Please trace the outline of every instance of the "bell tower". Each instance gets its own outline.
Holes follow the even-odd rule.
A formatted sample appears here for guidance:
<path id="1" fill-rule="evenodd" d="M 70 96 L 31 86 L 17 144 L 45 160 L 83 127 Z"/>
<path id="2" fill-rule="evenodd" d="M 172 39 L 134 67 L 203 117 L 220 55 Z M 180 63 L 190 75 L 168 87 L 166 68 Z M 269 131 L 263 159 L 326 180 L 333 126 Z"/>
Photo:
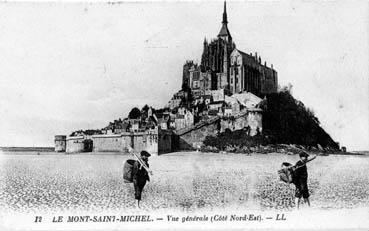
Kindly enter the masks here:
<path id="1" fill-rule="evenodd" d="M 226 1 L 224 1 L 224 6 L 223 15 L 222 26 L 220 31 L 218 35 L 218 37 L 222 44 L 223 53 L 222 64 L 222 74 L 221 72 L 222 83 L 221 88 L 226 89 L 224 90 L 229 90 L 230 84 L 230 77 L 229 73 L 230 67 L 230 52 L 231 54 L 233 48 L 232 46 L 233 42 L 232 41 L 232 37 L 229 31 L 227 26 L 228 22 L 227 16 L 226 5 Z"/>
<path id="2" fill-rule="evenodd" d="M 229 43 L 233 42 L 232 41 L 232 38 L 228 29 L 227 24 L 228 24 L 226 8 L 226 3 L 224 0 L 224 8 L 223 15 L 222 26 L 220 31 L 218 35 L 218 38 L 220 38 L 224 40 Z"/>

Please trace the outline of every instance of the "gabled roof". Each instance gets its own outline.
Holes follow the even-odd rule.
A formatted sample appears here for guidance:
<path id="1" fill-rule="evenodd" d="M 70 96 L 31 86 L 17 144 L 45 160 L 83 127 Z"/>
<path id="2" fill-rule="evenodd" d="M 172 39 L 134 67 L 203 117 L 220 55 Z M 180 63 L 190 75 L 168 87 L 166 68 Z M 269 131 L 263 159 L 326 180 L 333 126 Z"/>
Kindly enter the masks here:
<path id="1" fill-rule="evenodd" d="M 236 51 L 241 55 L 243 64 L 256 65 L 258 65 L 259 64 L 257 60 L 256 60 L 254 56 L 248 54 L 237 49 L 234 50 Z"/>
<path id="2" fill-rule="evenodd" d="M 246 65 L 244 64 L 252 65 L 256 65 L 264 68 L 265 71 L 273 71 L 273 69 L 272 68 L 267 66 L 260 63 L 259 62 L 256 57 L 246 53 L 237 49 L 235 49 L 231 52 L 237 52 L 241 55 L 243 64 Z"/>

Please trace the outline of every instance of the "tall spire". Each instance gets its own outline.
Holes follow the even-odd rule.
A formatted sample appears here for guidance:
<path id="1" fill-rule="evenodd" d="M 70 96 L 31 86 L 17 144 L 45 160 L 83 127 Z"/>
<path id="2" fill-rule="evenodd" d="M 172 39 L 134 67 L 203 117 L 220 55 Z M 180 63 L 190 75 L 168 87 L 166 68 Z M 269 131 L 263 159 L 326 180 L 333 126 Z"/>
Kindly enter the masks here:
<path id="1" fill-rule="evenodd" d="M 224 6 L 223 19 L 222 23 L 225 24 L 227 24 L 228 23 L 227 18 L 226 5 L 226 1 L 224 1 Z"/>
<path id="2" fill-rule="evenodd" d="M 230 41 L 232 38 L 229 32 L 227 25 L 228 21 L 227 18 L 226 5 L 226 1 L 224 1 L 224 8 L 223 17 L 222 26 L 220 31 L 218 35 L 218 37 L 220 37 L 227 40 L 228 41 Z"/>

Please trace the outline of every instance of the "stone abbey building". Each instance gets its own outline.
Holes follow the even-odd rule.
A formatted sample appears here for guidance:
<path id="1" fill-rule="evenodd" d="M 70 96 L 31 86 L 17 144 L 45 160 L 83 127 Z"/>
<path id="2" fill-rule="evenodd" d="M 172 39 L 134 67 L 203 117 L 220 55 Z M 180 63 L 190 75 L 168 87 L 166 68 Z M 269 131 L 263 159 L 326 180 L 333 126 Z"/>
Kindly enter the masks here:
<path id="1" fill-rule="evenodd" d="M 195 96 L 204 95 L 206 91 L 224 89 L 225 93 L 229 95 L 245 92 L 250 92 L 260 97 L 264 96 L 267 94 L 277 92 L 278 80 L 277 73 L 272 64 L 270 68 L 266 64 L 266 62 L 262 63 L 261 58 L 256 54 L 247 54 L 237 49 L 228 28 L 228 24 L 226 8 L 226 2 L 224 2 L 224 8 L 222 26 L 216 39 L 210 41 L 204 40 L 203 47 L 203 52 L 201 58 L 201 63 L 197 64 L 192 61 L 187 61 L 183 67 L 183 84 L 190 88 Z"/>

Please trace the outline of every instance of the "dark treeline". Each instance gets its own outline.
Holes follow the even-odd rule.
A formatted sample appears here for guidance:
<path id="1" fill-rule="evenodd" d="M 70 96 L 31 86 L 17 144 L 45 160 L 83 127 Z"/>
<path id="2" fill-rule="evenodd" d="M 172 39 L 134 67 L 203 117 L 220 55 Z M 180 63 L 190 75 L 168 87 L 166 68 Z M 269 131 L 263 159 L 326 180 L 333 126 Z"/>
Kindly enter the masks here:
<path id="1" fill-rule="evenodd" d="M 263 116 L 263 133 L 268 142 L 274 144 L 278 143 L 281 144 L 297 144 L 309 147 L 317 147 L 318 144 L 325 148 L 339 149 L 339 147 L 329 135 L 321 128 L 319 120 L 310 109 L 306 107 L 302 102 L 295 99 L 287 89 L 280 92 L 271 94 L 267 96 L 267 99 L 263 106 L 264 111 Z"/>
<path id="2" fill-rule="evenodd" d="M 253 147 L 260 145 L 267 145 L 267 143 L 264 137 L 260 134 L 253 136 L 249 136 L 247 129 L 238 130 L 234 131 L 229 131 L 231 130 L 227 129 L 224 131 L 226 132 L 220 133 L 216 136 L 207 136 L 204 141 L 204 145 L 212 147 L 216 147 L 219 150 L 226 150 L 227 147 L 232 147 L 244 149 L 244 148 Z"/>

